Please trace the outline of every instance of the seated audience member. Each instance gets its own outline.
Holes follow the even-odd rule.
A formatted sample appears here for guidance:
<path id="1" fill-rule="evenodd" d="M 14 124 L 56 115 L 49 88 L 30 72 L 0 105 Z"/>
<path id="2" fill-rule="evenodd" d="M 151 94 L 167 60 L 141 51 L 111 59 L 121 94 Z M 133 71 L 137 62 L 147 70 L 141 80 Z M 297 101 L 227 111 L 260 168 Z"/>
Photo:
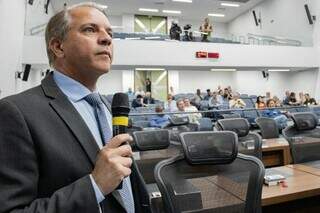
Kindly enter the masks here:
<path id="1" fill-rule="evenodd" d="M 303 93 L 304 92 L 299 92 L 299 99 L 296 101 L 300 104 L 298 105 L 303 105 L 305 101 L 305 97 Z"/>
<path id="2" fill-rule="evenodd" d="M 220 104 L 218 100 L 218 97 L 217 92 L 213 92 L 212 94 L 213 94 L 211 98 L 209 100 L 209 107 L 212 108 L 217 108 L 221 105 Z"/>
<path id="3" fill-rule="evenodd" d="M 167 102 L 165 104 L 165 109 L 169 111 L 170 112 L 177 111 L 177 107 L 176 103 L 177 104 L 175 100 L 174 101 L 174 97 L 170 94 L 168 94 Z"/>
<path id="4" fill-rule="evenodd" d="M 137 95 L 141 95 L 143 98 L 145 96 L 145 92 L 143 91 L 141 87 L 138 87 L 138 91 L 135 92 L 136 97 Z"/>
<path id="5" fill-rule="evenodd" d="M 157 105 L 154 112 L 159 113 L 159 114 L 153 116 L 152 117 L 150 121 L 150 127 L 156 127 L 161 128 L 165 127 L 170 123 L 169 119 L 169 115 L 164 114 L 160 114 L 161 113 L 163 113 L 163 107 L 161 105 Z"/>
<path id="6" fill-rule="evenodd" d="M 282 105 L 280 100 L 277 96 L 273 96 L 273 98 L 272 98 L 275 103 L 275 107 L 281 107 Z"/>
<path id="7" fill-rule="evenodd" d="M 270 92 L 266 92 L 265 101 L 266 103 L 269 99 L 273 98 L 271 96 L 271 93 Z"/>
<path id="8" fill-rule="evenodd" d="M 245 103 L 242 99 L 239 98 L 239 94 L 237 93 L 236 92 L 233 96 L 233 97 L 229 102 L 229 106 L 231 109 L 244 108 L 245 108 L 246 104 Z"/>
<path id="9" fill-rule="evenodd" d="M 276 122 L 280 130 L 286 127 L 287 125 L 287 117 L 283 114 L 282 114 L 280 110 L 276 109 L 271 109 L 275 107 L 276 107 L 275 102 L 273 99 L 269 99 L 267 102 L 267 105 L 268 109 L 264 110 L 262 113 L 262 117 L 264 117 L 273 118 Z"/>
<path id="10" fill-rule="evenodd" d="M 134 92 L 133 92 L 131 87 L 129 87 L 127 93 L 127 94 L 129 98 L 129 100 L 132 99 L 134 99 L 135 95 Z"/>
<path id="11" fill-rule="evenodd" d="M 290 105 L 289 102 L 290 95 L 290 91 L 286 91 L 285 93 L 285 97 L 283 101 L 283 105 Z"/>
<path id="12" fill-rule="evenodd" d="M 211 90 L 209 89 L 205 90 L 207 91 L 207 95 L 205 96 L 203 100 L 207 100 L 207 101 L 211 98 L 212 94 Z"/>
<path id="13" fill-rule="evenodd" d="M 200 101 L 201 101 L 205 98 L 201 95 L 201 91 L 202 90 L 198 89 L 197 88 L 196 93 L 194 100 L 195 103 L 198 107 L 200 105 Z"/>
<path id="14" fill-rule="evenodd" d="M 218 92 L 217 97 L 217 101 L 219 105 L 223 105 L 224 99 L 224 93 L 222 89 L 221 88 Z"/>
<path id="15" fill-rule="evenodd" d="M 256 109 L 262 109 L 266 108 L 266 103 L 264 102 L 264 98 L 262 96 L 258 96 L 257 99 L 257 100 L 255 104 Z"/>
<path id="16" fill-rule="evenodd" d="M 206 18 L 205 17 L 204 22 L 200 27 L 200 29 L 199 29 L 202 34 L 201 33 L 202 40 L 200 41 L 205 42 L 209 42 L 208 37 L 210 37 L 213 30 L 213 28 L 211 24 L 209 22 L 209 18 Z"/>
<path id="17" fill-rule="evenodd" d="M 227 87 L 226 89 L 225 87 L 224 92 L 224 98 L 227 98 L 228 100 L 228 101 L 232 99 L 232 94 Z"/>
<path id="18" fill-rule="evenodd" d="M 305 99 L 303 105 L 309 106 L 310 105 L 317 105 L 317 103 L 313 97 L 312 99 L 308 93 L 305 94 Z"/>
<path id="19" fill-rule="evenodd" d="M 147 106 L 143 103 L 143 99 L 142 94 L 141 96 L 140 94 L 135 97 L 137 98 L 132 101 L 132 107 L 134 108 L 139 107 L 143 107 Z"/>
<path id="20" fill-rule="evenodd" d="M 292 106 L 299 105 L 299 101 L 298 103 L 296 96 L 294 92 L 291 92 L 289 98 L 289 105 Z"/>
<path id="21" fill-rule="evenodd" d="M 183 100 L 184 104 L 184 111 L 187 112 L 198 112 L 198 110 L 194 105 L 193 107 L 190 103 L 190 100 L 187 98 L 186 98 Z M 199 113 L 190 113 L 192 114 L 188 114 L 189 119 L 190 123 L 195 123 L 199 124 L 199 119 L 203 116 Z"/>
<path id="22" fill-rule="evenodd" d="M 151 97 L 151 92 L 146 92 L 145 97 L 143 99 L 143 103 L 148 105 L 149 104 L 155 104 L 155 100 Z"/>

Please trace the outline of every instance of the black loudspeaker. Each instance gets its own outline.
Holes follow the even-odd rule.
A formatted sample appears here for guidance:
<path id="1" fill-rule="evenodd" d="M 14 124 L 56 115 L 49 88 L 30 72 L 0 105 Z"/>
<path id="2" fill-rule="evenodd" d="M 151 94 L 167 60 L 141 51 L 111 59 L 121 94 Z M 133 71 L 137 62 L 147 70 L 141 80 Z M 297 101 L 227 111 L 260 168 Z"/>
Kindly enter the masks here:
<path id="1" fill-rule="evenodd" d="M 255 23 L 256 26 L 259 26 L 259 22 L 257 18 L 255 10 L 252 11 Z"/>
<path id="2" fill-rule="evenodd" d="M 24 81 L 28 81 L 29 74 L 31 69 L 31 64 L 26 64 L 25 67 L 23 74 L 22 80 Z"/>
<path id="3" fill-rule="evenodd" d="M 269 76 L 269 72 L 267 70 L 263 70 L 262 72 L 263 78 L 268 78 Z"/>
<path id="4" fill-rule="evenodd" d="M 307 4 L 304 5 L 304 6 L 307 16 L 309 23 L 311 26 L 313 23 L 313 17 L 311 16 L 309 8 Z"/>
<path id="5" fill-rule="evenodd" d="M 28 0 L 28 3 L 31 5 L 33 5 L 34 0 Z"/>

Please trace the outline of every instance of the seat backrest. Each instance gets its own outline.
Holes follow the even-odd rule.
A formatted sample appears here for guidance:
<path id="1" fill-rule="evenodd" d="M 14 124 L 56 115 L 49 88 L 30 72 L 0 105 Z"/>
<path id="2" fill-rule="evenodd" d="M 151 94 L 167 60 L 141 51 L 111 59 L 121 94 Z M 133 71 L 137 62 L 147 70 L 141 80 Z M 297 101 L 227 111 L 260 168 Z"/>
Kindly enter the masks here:
<path id="1" fill-rule="evenodd" d="M 279 137 L 279 129 L 277 124 L 275 120 L 271 118 L 261 117 L 259 117 L 255 120 L 260 129 L 262 138 L 264 139 L 277 138 Z"/>
<path id="2" fill-rule="evenodd" d="M 294 120 L 295 128 L 299 131 L 310 130 L 315 129 L 318 123 L 318 119 L 316 115 L 314 113 L 310 112 L 303 112 L 299 113 L 294 113 L 291 115 L 293 122 Z"/>
<path id="3" fill-rule="evenodd" d="M 155 179 L 161 193 L 165 211 L 169 213 L 192 212 L 202 212 L 201 210 L 208 212 L 260 212 L 261 208 L 261 196 L 264 173 L 264 167 L 260 160 L 251 156 L 245 156 L 240 154 L 236 155 L 237 137 L 234 133 L 228 131 L 224 132 L 214 132 L 209 132 L 183 133 L 181 137 L 184 153 L 158 163 L 155 169 Z"/>
<path id="4" fill-rule="evenodd" d="M 189 124 L 189 117 L 187 116 L 181 117 L 175 116 L 171 116 L 170 118 L 169 116 L 170 126 L 176 126 L 185 125 Z"/>
<path id="5" fill-rule="evenodd" d="M 139 131 L 133 132 L 133 136 L 135 144 L 135 145 L 139 151 L 154 150 L 167 149 L 170 144 L 169 135 L 169 131 L 164 129 L 161 129 L 157 130 Z"/>
<path id="6" fill-rule="evenodd" d="M 212 131 L 213 129 L 213 125 L 211 119 L 206 117 L 202 117 L 204 118 L 200 118 L 199 121 L 200 125 L 199 126 L 199 130 L 202 131 Z"/>
<path id="7" fill-rule="evenodd" d="M 134 126 L 143 128 L 148 127 L 150 126 L 150 122 L 145 120 L 136 120 L 138 121 L 133 121 L 132 125 Z"/>
<path id="8" fill-rule="evenodd" d="M 236 133 L 238 135 L 239 139 L 239 152 L 245 154 L 254 156 L 260 159 L 262 158 L 262 139 L 258 134 L 251 132 L 249 132 L 250 126 L 249 121 L 248 123 L 247 119 L 241 118 L 231 118 L 229 119 L 221 119 L 217 121 L 217 125 L 216 126 L 218 130 L 228 131 L 232 131 Z"/>

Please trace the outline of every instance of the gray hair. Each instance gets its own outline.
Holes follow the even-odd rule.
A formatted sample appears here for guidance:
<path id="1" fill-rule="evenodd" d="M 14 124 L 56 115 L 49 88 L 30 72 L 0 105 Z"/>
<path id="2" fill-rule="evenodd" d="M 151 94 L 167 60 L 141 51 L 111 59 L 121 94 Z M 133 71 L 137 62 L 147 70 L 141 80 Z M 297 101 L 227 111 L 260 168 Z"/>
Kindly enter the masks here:
<path id="1" fill-rule="evenodd" d="M 69 30 L 70 18 L 70 11 L 76 8 L 83 7 L 89 7 L 94 8 L 100 11 L 107 17 L 107 16 L 102 5 L 92 2 L 84 2 L 82 3 L 76 4 L 66 8 L 54 15 L 49 21 L 46 27 L 45 36 L 47 55 L 48 55 L 49 63 L 52 66 L 56 58 L 54 52 L 50 49 L 49 45 L 50 41 L 54 38 L 61 40 L 59 41 L 64 41 L 66 37 Z"/>

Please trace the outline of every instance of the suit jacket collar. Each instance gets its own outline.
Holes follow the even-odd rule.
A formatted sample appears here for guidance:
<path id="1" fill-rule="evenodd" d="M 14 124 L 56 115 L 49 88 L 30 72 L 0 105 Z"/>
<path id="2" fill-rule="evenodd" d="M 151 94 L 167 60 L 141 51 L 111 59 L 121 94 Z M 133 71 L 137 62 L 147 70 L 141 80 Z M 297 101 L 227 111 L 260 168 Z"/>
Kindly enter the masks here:
<path id="1" fill-rule="evenodd" d="M 48 77 L 47 77 L 42 81 L 41 86 L 46 96 L 53 99 L 49 101 L 49 104 L 53 109 L 65 123 L 77 139 L 80 144 L 88 156 L 93 166 L 94 165 L 99 148 L 95 141 L 95 140 L 89 129 L 86 125 L 81 116 L 68 99 L 59 88 L 55 82 L 53 78 L 53 74 L 51 72 Z"/>

